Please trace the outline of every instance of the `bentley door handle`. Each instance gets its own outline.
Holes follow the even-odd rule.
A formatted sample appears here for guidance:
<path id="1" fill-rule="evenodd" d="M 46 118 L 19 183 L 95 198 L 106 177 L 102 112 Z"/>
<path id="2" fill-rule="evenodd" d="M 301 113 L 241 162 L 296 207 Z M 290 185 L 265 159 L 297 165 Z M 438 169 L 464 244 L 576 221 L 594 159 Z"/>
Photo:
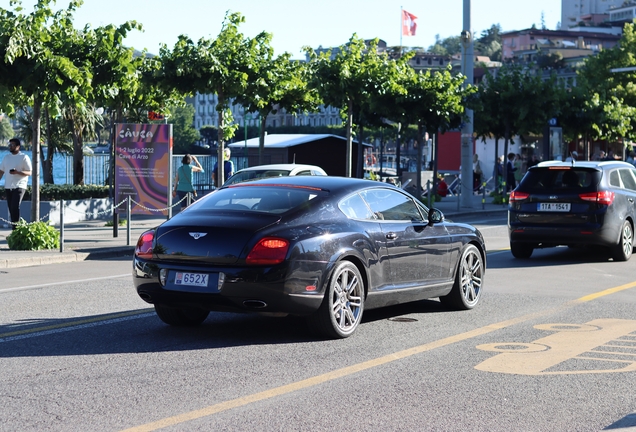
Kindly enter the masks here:
<path id="1" fill-rule="evenodd" d="M 387 233 L 386 236 L 387 239 L 392 240 L 397 238 L 397 234 L 393 232 L 389 232 L 391 233 Z"/>

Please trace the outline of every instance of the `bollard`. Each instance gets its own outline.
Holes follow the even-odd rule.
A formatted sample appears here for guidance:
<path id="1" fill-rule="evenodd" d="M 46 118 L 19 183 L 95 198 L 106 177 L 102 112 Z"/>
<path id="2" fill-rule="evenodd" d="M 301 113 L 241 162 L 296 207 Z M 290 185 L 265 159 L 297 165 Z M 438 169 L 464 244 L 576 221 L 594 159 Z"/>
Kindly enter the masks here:
<path id="1" fill-rule="evenodd" d="M 117 209 L 116 209 L 113 204 L 112 208 L 113 216 L 113 238 L 117 238 L 118 236 L 118 232 L 119 214 L 117 213 Z"/>
<path id="2" fill-rule="evenodd" d="M 126 245 L 130 247 L 131 233 L 130 227 L 131 209 L 131 198 L 129 195 L 127 198 L 127 241 Z"/>
<path id="3" fill-rule="evenodd" d="M 486 182 L 483 182 L 482 185 L 482 209 L 485 209 L 486 195 Z"/>
<path id="4" fill-rule="evenodd" d="M 60 203 L 60 240 L 59 238 L 60 244 L 60 253 L 64 252 L 64 202 L 61 198 Z"/>

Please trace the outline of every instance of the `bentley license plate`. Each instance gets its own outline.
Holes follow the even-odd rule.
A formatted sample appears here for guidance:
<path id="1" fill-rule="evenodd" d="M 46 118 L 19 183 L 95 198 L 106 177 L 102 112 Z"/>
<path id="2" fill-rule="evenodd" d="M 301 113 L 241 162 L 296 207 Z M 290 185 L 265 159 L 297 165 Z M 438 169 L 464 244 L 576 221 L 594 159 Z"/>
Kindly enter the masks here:
<path id="1" fill-rule="evenodd" d="M 538 203 L 537 206 L 537 210 L 540 211 L 565 212 L 569 212 L 570 210 L 570 203 Z"/>
<path id="2" fill-rule="evenodd" d="M 208 286 L 209 275 L 207 274 L 194 273 L 184 272 L 176 272 L 175 284 L 178 285 L 193 286 L 204 287 Z"/>

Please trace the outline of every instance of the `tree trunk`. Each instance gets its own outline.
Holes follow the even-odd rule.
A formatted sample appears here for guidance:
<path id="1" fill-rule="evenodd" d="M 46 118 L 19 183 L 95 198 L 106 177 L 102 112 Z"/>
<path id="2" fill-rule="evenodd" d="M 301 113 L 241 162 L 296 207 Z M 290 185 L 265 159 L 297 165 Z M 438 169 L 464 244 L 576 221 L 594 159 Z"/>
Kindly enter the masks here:
<path id="1" fill-rule="evenodd" d="M 353 103 L 349 98 L 348 102 L 347 119 L 346 129 L 347 131 L 347 139 L 346 158 L 345 177 L 351 177 L 352 159 L 352 115 Z"/>
<path id="2" fill-rule="evenodd" d="M 40 136 L 41 114 L 41 109 L 43 101 L 40 97 L 36 96 L 34 98 L 32 132 L 33 136 L 32 147 L 32 182 L 31 205 L 31 221 L 34 222 L 39 221 L 40 217 L 40 191 L 39 187 L 40 179 Z"/>
<path id="3" fill-rule="evenodd" d="M 81 132 L 75 131 L 75 125 L 73 121 L 73 167 L 74 185 L 84 185 L 84 170 L 83 147 L 83 142 Z"/>
<path id="4" fill-rule="evenodd" d="M 424 142 L 423 135 L 423 125 L 418 122 L 417 131 L 418 148 L 417 151 L 416 174 L 416 188 L 417 192 L 416 197 L 419 199 L 421 196 L 422 185 L 421 182 L 422 162 L 423 142 Z M 433 179 L 433 185 L 435 185 L 435 179 Z"/>
<path id="5" fill-rule="evenodd" d="M 220 101 L 224 101 L 222 92 L 218 92 L 217 95 L 218 125 L 219 123 L 218 134 L 217 164 L 217 172 L 215 173 L 216 177 L 215 187 L 219 187 L 223 184 L 225 175 L 224 170 L 224 127 L 223 112 L 222 110 L 218 110 L 219 106 L 222 107 L 225 105 Z"/>
<path id="6" fill-rule="evenodd" d="M 498 145 L 499 137 L 495 137 L 495 155 L 493 171 L 494 186 L 494 190 L 498 191 L 499 190 L 499 186 L 498 181 L 499 181 L 498 176 L 497 164 L 499 155 Z"/>
<path id="7" fill-rule="evenodd" d="M 258 165 L 263 165 L 263 158 L 265 139 L 266 128 L 265 126 L 266 122 L 267 114 L 261 116 L 259 112 L 259 142 L 258 161 Z"/>
<path id="8" fill-rule="evenodd" d="M 507 126 L 505 130 L 504 145 L 504 149 L 503 174 L 503 183 L 504 189 L 503 193 L 504 197 L 506 196 L 508 187 L 507 182 L 508 177 L 507 174 L 508 169 L 507 168 L 507 160 L 508 148 L 510 136 L 510 130 Z M 505 204 L 505 198 L 504 201 Z"/>
<path id="9" fill-rule="evenodd" d="M 364 177 L 363 173 L 364 169 L 363 154 L 363 127 L 361 121 L 358 128 L 359 131 L 358 136 L 358 142 L 357 149 L 358 147 L 356 162 L 356 178 L 362 178 Z"/>
<path id="10" fill-rule="evenodd" d="M 47 184 L 54 184 L 53 169 L 53 157 L 55 153 L 55 146 L 52 142 L 51 135 L 51 124 L 50 117 L 48 109 L 45 109 L 46 128 L 47 146 L 47 155 L 45 159 L 43 157 L 42 167 L 44 183 Z"/>

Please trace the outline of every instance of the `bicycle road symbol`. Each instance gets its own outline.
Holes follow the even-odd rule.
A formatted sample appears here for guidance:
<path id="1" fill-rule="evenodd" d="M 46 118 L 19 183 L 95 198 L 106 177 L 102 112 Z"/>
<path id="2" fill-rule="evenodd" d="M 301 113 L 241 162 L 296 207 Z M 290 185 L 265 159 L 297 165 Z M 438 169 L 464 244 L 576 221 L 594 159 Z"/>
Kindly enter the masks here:
<path id="1" fill-rule="evenodd" d="M 478 345 L 479 350 L 498 352 L 499 354 L 479 364 L 474 368 L 482 371 L 526 375 L 548 375 L 623 372 L 636 371 L 636 321 L 617 319 L 597 319 L 584 324 L 546 324 L 533 326 L 537 329 L 556 332 L 531 343 L 499 343 Z"/>

